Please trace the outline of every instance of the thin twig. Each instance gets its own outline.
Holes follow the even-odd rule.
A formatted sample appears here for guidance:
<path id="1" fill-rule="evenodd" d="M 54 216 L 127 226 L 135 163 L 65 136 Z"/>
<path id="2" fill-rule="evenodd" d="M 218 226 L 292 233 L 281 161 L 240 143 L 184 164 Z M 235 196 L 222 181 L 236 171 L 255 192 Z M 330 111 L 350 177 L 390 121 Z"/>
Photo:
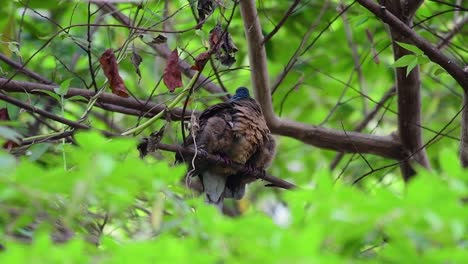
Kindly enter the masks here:
<path id="1" fill-rule="evenodd" d="M 284 24 L 289 17 L 290 17 L 294 10 L 298 5 L 301 1 L 302 0 L 295 0 L 293 4 L 290 7 L 285 13 L 280 21 L 270 33 L 263 39 L 262 44 L 263 45 L 271 39 L 279 30 Z"/>

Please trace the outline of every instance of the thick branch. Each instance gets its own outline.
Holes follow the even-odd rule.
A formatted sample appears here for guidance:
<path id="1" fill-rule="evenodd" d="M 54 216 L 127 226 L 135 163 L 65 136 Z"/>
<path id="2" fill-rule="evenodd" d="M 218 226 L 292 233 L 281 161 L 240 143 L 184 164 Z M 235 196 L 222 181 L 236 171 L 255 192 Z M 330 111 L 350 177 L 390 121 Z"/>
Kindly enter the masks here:
<path id="1" fill-rule="evenodd" d="M 378 103 L 354 129 L 353 131 L 357 132 L 361 132 L 369 123 L 376 115 L 386 102 L 395 95 L 395 90 L 396 92 L 395 86 L 392 86 L 384 95 Z M 341 153 L 337 153 L 335 157 L 331 163 L 330 168 L 333 169 L 336 167 L 344 155 L 344 152 L 339 152 Z"/>
<path id="2" fill-rule="evenodd" d="M 263 36 L 261 27 L 256 6 L 255 5 L 255 0 L 244 0 L 239 3 L 248 45 L 250 66 L 251 70 L 251 78 L 255 93 L 255 97 L 261 106 L 264 115 L 267 122 L 270 127 L 276 127 L 279 121 L 273 111 L 270 89 L 266 53 L 264 45 L 262 45 L 263 41 Z"/>
<path id="3" fill-rule="evenodd" d="M 292 121 L 282 120 L 277 127 L 272 128 L 273 133 L 285 136 L 293 137 L 306 143 L 322 148 L 334 150 L 339 152 L 354 153 L 373 154 L 393 159 L 400 160 L 404 158 L 401 144 L 398 140 L 391 136 L 377 136 L 354 132 L 346 132 L 326 128 L 307 125 Z"/>
<path id="4" fill-rule="evenodd" d="M 413 44 L 419 48 L 434 62 L 438 64 L 448 72 L 460 85 L 468 93 L 468 72 L 466 72 L 460 67 L 456 65 L 456 63 L 446 56 L 424 38 L 419 35 L 402 21 L 395 16 L 384 7 L 377 4 L 371 0 L 357 0 L 361 5 L 380 18 L 392 28 L 392 30 L 398 31 L 401 35 L 405 36 L 409 40 L 411 40 Z"/>
<path id="5" fill-rule="evenodd" d="M 399 67 L 395 69 L 398 105 L 398 130 L 400 139 L 403 146 L 410 153 L 414 153 L 412 159 L 426 168 L 430 168 L 428 157 L 423 144 L 421 127 L 412 125 L 413 124 L 421 124 L 421 100 L 420 87 L 421 83 L 420 76 L 420 67 L 416 66 L 408 75 L 406 67 Z M 412 27 L 413 15 L 416 10 L 408 10 L 408 7 L 403 4 L 398 0 L 393 0 L 388 2 L 387 6 L 388 10 L 401 19 L 408 27 Z M 395 61 L 404 56 L 413 53 L 396 44 L 397 42 L 410 43 L 411 41 L 397 29 L 392 28 L 390 29 L 392 40 L 394 57 Z M 402 175 L 405 180 L 409 180 L 416 172 L 412 167 L 409 160 L 402 162 L 401 167 Z M 420 6 L 415 4 L 414 6 Z M 400 10 L 404 10 L 402 13 Z"/>
<path id="6" fill-rule="evenodd" d="M 195 163 L 206 161 L 210 162 L 210 164 L 214 164 L 228 167 L 229 166 L 237 170 L 240 170 L 240 173 L 249 175 L 249 176 L 264 180 L 270 183 L 269 187 L 270 186 L 279 187 L 285 189 L 292 189 L 296 187 L 295 185 L 279 178 L 269 175 L 260 170 L 250 170 L 246 169 L 243 165 L 234 163 L 226 163 L 226 161 L 217 157 L 218 156 L 207 153 L 202 154 L 198 152 Z M 190 148 L 183 148 L 185 147 L 159 143 L 156 147 L 160 149 L 177 153 L 181 153 L 184 157 L 188 157 L 192 158 L 195 154 L 194 149 Z"/>

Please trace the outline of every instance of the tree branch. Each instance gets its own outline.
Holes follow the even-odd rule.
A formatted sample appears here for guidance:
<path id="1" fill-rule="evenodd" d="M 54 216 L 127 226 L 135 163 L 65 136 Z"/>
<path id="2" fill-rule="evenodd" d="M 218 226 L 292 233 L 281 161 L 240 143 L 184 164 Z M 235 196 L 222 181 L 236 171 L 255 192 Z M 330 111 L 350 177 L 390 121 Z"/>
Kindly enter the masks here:
<path id="1" fill-rule="evenodd" d="M 384 22 L 388 24 L 393 30 L 397 31 L 404 36 L 420 49 L 428 56 L 430 60 L 438 64 L 448 72 L 460 85 L 465 92 L 468 92 L 468 72 L 466 72 L 460 67 L 456 65 L 456 63 L 446 56 L 424 38 L 419 35 L 402 21 L 395 16 L 384 7 L 377 4 L 370 0 L 357 0 L 360 4 L 378 17 Z"/>
<path id="2" fill-rule="evenodd" d="M 53 82 L 35 72 L 32 71 L 28 69 L 21 64 L 12 60 L 6 56 L 4 54 L 0 53 L 0 60 L 4 61 L 7 64 L 16 69 L 23 74 L 31 78 L 44 84 L 53 84 Z"/>
<path id="3" fill-rule="evenodd" d="M 395 86 L 392 86 L 384 95 L 379 102 L 375 106 L 365 117 L 354 129 L 355 132 L 361 132 L 376 115 L 385 103 L 388 100 L 395 95 L 395 90 L 396 92 Z M 344 155 L 344 154 L 345 153 L 341 152 L 336 154 L 333 160 L 330 165 L 330 167 L 332 170 L 337 166 Z"/>
<path id="4" fill-rule="evenodd" d="M 420 87 L 421 83 L 420 76 L 420 67 L 416 66 L 408 75 L 406 67 L 399 67 L 395 68 L 398 108 L 398 130 L 400 139 L 403 146 L 410 153 L 414 153 L 412 159 L 426 168 L 430 168 L 430 164 L 423 143 L 421 127 L 411 125 L 414 124 L 421 124 L 422 119 L 421 114 L 421 102 Z M 416 9 L 409 9 L 407 2 L 402 3 L 398 0 L 392 0 L 387 3 L 387 12 L 391 12 L 409 27 L 413 27 L 413 15 Z M 391 26 L 390 30 L 395 61 L 404 56 L 412 53 L 396 43 L 398 42 L 407 43 L 411 43 L 407 36 Z M 412 167 L 411 160 L 406 160 L 400 164 L 402 175 L 405 180 L 409 180 L 416 172 Z M 412 6 L 419 6 L 417 3 Z M 415 2 L 422 2 L 420 1 L 412 1 Z"/>
<path id="5" fill-rule="evenodd" d="M 273 111 L 270 88 L 266 54 L 265 48 L 262 44 L 263 40 L 263 36 L 257 9 L 255 5 L 255 0 L 244 0 L 240 2 L 240 8 L 247 40 L 251 72 L 251 78 L 255 93 L 255 96 L 261 107 L 264 115 L 269 127 L 277 127 L 280 121 L 276 116 Z"/>
<path id="6" fill-rule="evenodd" d="M 255 178 L 265 180 L 271 184 L 268 186 L 279 187 L 285 189 L 292 189 L 297 187 L 295 185 L 279 178 L 267 174 L 260 170 L 249 170 L 243 166 L 243 165 L 231 162 L 232 163 L 227 163 L 225 160 L 221 159 L 214 155 L 207 153 L 203 154 L 199 152 L 197 154 L 195 163 L 199 163 L 203 161 L 207 161 L 213 164 L 219 165 L 227 167 L 231 167 L 237 170 L 240 170 L 240 174 L 246 174 Z M 194 155 L 195 157 L 195 150 L 191 148 L 185 148 L 181 146 L 177 145 L 171 145 L 160 143 L 155 147 L 158 149 L 169 151 L 182 154 L 185 157 L 190 157 L 190 161 Z"/>
<path id="7" fill-rule="evenodd" d="M 296 7 L 297 7 L 301 0 L 295 0 L 293 4 L 290 7 L 285 13 L 280 21 L 270 33 L 263 39 L 262 44 L 263 45 L 271 39 L 279 30 L 290 16 Z"/>

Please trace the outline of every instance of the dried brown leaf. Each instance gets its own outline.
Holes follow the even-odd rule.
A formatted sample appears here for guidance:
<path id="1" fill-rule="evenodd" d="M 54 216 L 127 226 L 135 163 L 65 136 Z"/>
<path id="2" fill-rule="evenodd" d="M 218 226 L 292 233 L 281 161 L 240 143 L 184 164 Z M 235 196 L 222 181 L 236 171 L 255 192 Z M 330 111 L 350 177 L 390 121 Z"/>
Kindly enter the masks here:
<path id="1" fill-rule="evenodd" d="M 220 61 L 224 65 L 230 67 L 236 60 L 234 56 L 238 49 L 234 43 L 229 32 L 223 32 L 220 24 L 217 24 L 210 32 L 210 39 L 209 37 L 210 48 L 215 55 L 215 58 Z"/>
<path id="2" fill-rule="evenodd" d="M 213 0 L 198 0 L 197 7 L 199 18 L 199 22 L 203 21 L 208 16 L 213 12 L 216 6 Z"/>
<path id="3" fill-rule="evenodd" d="M 164 68 L 163 80 L 170 92 L 173 92 L 177 87 L 181 87 L 183 86 L 182 82 L 181 73 L 178 67 L 178 62 L 179 60 L 177 48 L 172 51 L 167 60 L 167 64 L 165 70 Z"/>
<path id="4" fill-rule="evenodd" d="M 140 65 L 143 59 L 142 58 L 136 51 L 136 50 L 133 46 L 132 51 L 131 61 L 132 63 L 135 68 L 136 74 L 138 75 L 139 79 L 138 78 L 138 83 L 140 83 L 141 79 L 141 72 L 139 68 Z"/>
<path id="5" fill-rule="evenodd" d="M 121 97 L 129 97 L 128 92 L 123 80 L 119 74 L 118 65 L 116 58 L 112 49 L 107 49 L 101 56 L 99 60 L 102 68 L 105 75 L 109 81 L 112 93 L 117 95 Z"/>
<path id="6" fill-rule="evenodd" d="M 202 70 L 209 59 L 210 55 L 210 52 L 206 51 L 198 55 L 195 59 L 195 64 L 191 66 L 191 69 L 194 70 L 200 71 Z"/>

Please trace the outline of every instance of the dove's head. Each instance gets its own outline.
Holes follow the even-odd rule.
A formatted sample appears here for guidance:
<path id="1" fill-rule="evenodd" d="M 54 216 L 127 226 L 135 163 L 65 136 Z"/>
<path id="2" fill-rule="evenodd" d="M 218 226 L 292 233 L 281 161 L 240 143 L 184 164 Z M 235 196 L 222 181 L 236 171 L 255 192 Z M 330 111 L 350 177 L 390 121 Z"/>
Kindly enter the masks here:
<path id="1" fill-rule="evenodd" d="M 237 88 L 235 93 L 233 97 L 230 99 L 233 101 L 239 100 L 247 98 L 250 98 L 249 90 L 245 87 L 240 87 L 238 88 Z"/>

